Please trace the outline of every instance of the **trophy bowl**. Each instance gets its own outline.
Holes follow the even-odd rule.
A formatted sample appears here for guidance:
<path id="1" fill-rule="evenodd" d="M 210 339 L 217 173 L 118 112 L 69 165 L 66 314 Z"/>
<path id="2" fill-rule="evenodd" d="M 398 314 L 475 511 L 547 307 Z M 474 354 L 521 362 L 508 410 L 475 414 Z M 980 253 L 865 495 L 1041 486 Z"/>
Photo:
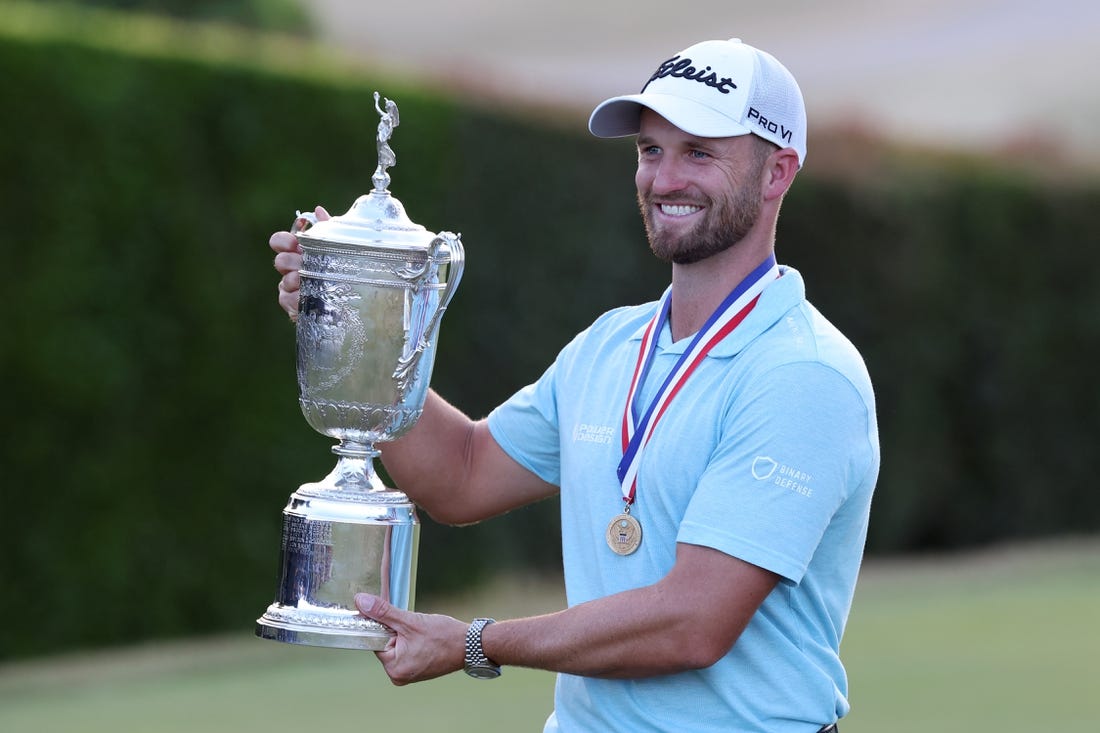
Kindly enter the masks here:
<path id="1" fill-rule="evenodd" d="M 387 141 L 397 123 L 397 106 L 389 99 L 379 127 L 379 165 L 373 177 L 374 190 L 358 198 L 346 214 L 323 221 L 299 213 L 293 227 L 302 250 L 301 287 L 296 329 L 299 400 L 305 420 L 317 431 L 339 442 L 331 450 L 339 457 L 333 470 L 320 481 L 301 485 L 284 508 L 280 571 L 275 600 L 257 621 L 256 636 L 296 644 L 374 650 L 384 649 L 393 634 L 382 625 L 359 614 L 353 602 L 357 592 L 378 594 L 400 609 L 413 609 L 420 528 L 414 505 L 404 493 L 385 486 L 375 471 L 376 444 L 400 437 L 414 425 L 423 410 L 433 366 L 439 322 L 459 283 L 464 266 L 464 249 L 458 236 L 448 232 L 434 234 L 409 220 L 401 203 L 389 193 L 387 168 L 396 161 Z"/>

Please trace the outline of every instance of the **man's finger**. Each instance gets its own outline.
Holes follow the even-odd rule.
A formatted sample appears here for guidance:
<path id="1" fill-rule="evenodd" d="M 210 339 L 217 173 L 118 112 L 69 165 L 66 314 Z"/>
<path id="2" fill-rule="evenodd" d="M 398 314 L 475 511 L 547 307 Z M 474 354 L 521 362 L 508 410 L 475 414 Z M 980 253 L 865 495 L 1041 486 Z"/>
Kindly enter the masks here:
<path id="1" fill-rule="evenodd" d="M 269 240 L 269 245 L 275 252 L 300 252 L 300 248 L 298 245 L 297 238 L 291 233 L 287 231 L 280 231 L 272 234 Z"/>
<path id="2" fill-rule="evenodd" d="M 378 622 L 396 631 L 401 624 L 401 616 L 405 613 L 380 597 L 365 593 L 355 594 L 355 603 L 357 608 L 362 615 Z"/>

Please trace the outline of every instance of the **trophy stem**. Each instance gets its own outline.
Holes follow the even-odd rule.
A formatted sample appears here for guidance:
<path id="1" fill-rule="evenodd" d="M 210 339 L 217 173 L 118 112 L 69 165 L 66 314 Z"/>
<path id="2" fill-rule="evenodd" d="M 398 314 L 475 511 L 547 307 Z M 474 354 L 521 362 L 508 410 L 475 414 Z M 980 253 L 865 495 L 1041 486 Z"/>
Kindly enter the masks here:
<path id="1" fill-rule="evenodd" d="M 335 468 L 319 483 L 324 489 L 355 493 L 375 493 L 392 491 L 383 484 L 375 469 L 374 461 L 381 453 L 371 444 L 345 439 L 331 449 L 339 458 Z"/>

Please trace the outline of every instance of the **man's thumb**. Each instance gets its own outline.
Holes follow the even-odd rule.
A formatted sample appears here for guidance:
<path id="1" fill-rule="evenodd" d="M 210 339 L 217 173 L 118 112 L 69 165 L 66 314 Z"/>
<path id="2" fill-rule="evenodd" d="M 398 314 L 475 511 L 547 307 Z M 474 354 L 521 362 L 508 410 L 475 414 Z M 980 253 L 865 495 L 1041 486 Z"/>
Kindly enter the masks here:
<path id="1" fill-rule="evenodd" d="M 392 626 L 393 622 L 397 620 L 396 616 L 399 612 L 391 604 L 380 597 L 366 593 L 357 593 L 354 598 L 355 604 L 359 612 L 364 616 L 388 626 Z"/>

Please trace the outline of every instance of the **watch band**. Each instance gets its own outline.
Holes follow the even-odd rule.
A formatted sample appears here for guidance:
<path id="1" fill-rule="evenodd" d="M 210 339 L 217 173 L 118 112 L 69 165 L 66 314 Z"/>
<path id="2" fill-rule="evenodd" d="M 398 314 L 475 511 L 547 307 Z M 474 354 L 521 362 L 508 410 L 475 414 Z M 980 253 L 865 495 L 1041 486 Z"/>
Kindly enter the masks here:
<path id="1" fill-rule="evenodd" d="M 485 627 L 496 622 L 490 618 L 476 618 L 469 626 L 466 634 L 465 647 L 465 672 L 472 677 L 479 679 L 492 679 L 501 675 L 501 667 L 485 655 L 482 642 L 482 633 Z"/>

